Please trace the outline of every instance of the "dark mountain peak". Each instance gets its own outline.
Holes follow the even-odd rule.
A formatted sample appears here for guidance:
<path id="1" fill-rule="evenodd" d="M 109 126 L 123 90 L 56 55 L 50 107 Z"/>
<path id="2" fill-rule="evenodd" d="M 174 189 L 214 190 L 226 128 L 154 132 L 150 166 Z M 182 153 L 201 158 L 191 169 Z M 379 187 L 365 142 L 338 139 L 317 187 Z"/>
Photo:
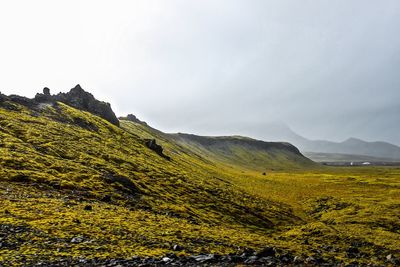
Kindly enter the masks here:
<path id="1" fill-rule="evenodd" d="M 78 84 L 67 93 L 60 93 L 52 97 L 57 101 L 59 101 L 69 105 L 78 109 L 84 110 L 97 115 L 105 119 L 115 125 L 119 126 L 119 121 L 112 109 L 109 103 L 97 100 L 92 94 L 86 91 Z"/>
<path id="2" fill-rule="evenodd" d="M 73 88 L 70 90 L 80 90 L 84 91 L 80 85 L 81 84 L 78 84 Z"/>
<path id="3" fill-rule="evenodd" d="M 80 110 L 87 111 L 91 113 L 99 116 L 105 119 L 115 125 L 119 126 L 119 121 L 112 109 L 109 103 L 97 100 L 92 94 L 86 91 L 78 84 L 67 93 L 60 93 L 56 95 L 50 95 L 50 89 L 46 87 L 43 89 L 43 93 L 37 93 L 34 99 L 37 102 L 41 103 L 52 102 L 56 102 L 58 101 L 64 103 Z"/>
<path id="4" fill-rule="evenodd" d="M 69 94 L 84 95 L 89 95 L 94 96 L 88 92 L 85 91 L 80 85 L 81 84 L 77 84 L 75 87 L 70 90 Z"/>
<path id="5" fill-rule="evenodd" d="M 70 89 L 70 91 L 66 93 L 59 93 L 59 94 L 55 96 L 61 98 L 65 98 L 78 102 L 85 102 L 85 100 L 95 100 L 97 101 L 92 94 L 86 91 L 78 84 L 74 88 Z"/>

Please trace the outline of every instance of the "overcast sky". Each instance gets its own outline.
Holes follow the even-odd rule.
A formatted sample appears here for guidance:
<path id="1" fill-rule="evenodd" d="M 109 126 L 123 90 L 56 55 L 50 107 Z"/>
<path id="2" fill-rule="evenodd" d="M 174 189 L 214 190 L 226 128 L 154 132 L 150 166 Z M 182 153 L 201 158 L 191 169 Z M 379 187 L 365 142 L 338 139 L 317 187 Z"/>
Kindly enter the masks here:
<path id="1" fill-rule="evenodd" d="M 240 0 L 182 0 L 72 1 L 10 0 L 0 2 L 0 92 L 7 94 L 18 94 L 32 97 L 46 85 L 54 93 L 68 90 L 78 83 L 97 97 L 111 103 L 118 116 L 132 113 L 155 127 L 167 132 L 187 132 L 210 135 L 227 134 L 245 134 L 265 139 L 262 129 L 272 122 L 282 122 L 307 138 L 340 141 L 352 136 L 370 140 L 382 140 L 400 144 L 400 0 L 369 1 L 365 0 Z"/>

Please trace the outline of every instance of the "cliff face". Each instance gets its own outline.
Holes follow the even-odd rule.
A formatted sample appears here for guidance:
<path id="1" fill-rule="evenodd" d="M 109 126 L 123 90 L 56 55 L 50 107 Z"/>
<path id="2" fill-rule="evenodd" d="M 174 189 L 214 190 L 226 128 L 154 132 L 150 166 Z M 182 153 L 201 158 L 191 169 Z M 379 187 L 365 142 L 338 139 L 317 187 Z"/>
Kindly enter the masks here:
<path id="1" fill-rule="evenodd" d="M 97 100 L 92 94 L 83 90 L 79 84 L 66 93 L 60 93 L 56 95 L 51 95 L 49 88 L 44 88 L 42 94 L 37 93 L 34 100 L 38 102 L 54 102 L 58 101 L 81 110 L 86 111 L 99 116 L 105 119 L 111 123 L 115 125 L 119 126 L 119 121 L 115 114 L 111 108 L 110 104 L 102 101 Z"/>

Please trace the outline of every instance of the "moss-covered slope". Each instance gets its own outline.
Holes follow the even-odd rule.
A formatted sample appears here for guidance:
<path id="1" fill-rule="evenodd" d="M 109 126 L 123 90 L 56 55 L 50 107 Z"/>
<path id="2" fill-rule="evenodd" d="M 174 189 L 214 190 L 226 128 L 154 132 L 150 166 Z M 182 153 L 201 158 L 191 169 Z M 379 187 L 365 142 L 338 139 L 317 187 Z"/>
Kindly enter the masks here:
<path id="1" fill-rule="evenodd" d="M 119 127 L 102 118 L 58 102 L 43 103 L 17 97 L 5 98 L 0 96 L 0 265 L 29 265 L 43 261 L 52 262 L 67 258 L 81 259 L 94 258 L 129 258 L 135 256 L 159 256 L 171 252 L 179 254 L 214 253 L 240 253 L 245 248 L 260 249 L 268 245 L 301 256 L 326 257 L 335 262 L 352 262 L 385 264 L 387 254 L 399 255 L 399 219 L 396 212 L 399 206 L 399 170 L 395 168 L 372 168 L 344 169 L 322 168 L 305 158 L 293 147 L 287 144 L 267 143 L 245 138 L 233 137 L 215 138 L 165 134 L 142 123 L 122 120 Z M 161 156 L 146 146 L 146 139 L 156 139 L 170 160 Z"/>
<path id="2" fill-rule="evenodd" d="M 0 147 L 2 156 L 0 160 L 2 168 L 0 173 L 4 180 L 49 184 L 55 188 L 80 191 L 91 197 L 100 199 L 105 195 L 135 207 L 150 209 L 161 212 L 170 212 L 199 221 L 214 221 L 223 219 L 263 226 L 273 226 L 273 217 L 268 210 L 270 205 L 274 211 L 278 205 L 274 203 L 267 203 L 245 195 L 228 183 L 214 178 L 210 171 L 199 168 L 192 168 L 183 162 L 193 161 L 193 158 L 177 155 L 171 160 L 164 159 L 145 146 L 143 139 L 130 132 L 115 126 L 96 116 L 75 109 L 61 103 L 45 105 L 39 110 L 33 110 L 15 103 L 7 103 L 8 108 L 0 110 L 1 143 Z M 242 198 L 236 198 L 237 194 L 243 194 Z M 249 199 L 244 205 L 243 198 Z M 252 212 L 246 212 L 245 206 Z"/>
<path id="3" fill-rule="evenodd" d="M 112 255 L 127 256 L 136 253 L 159 254 L 172 248 L 164 244 L 178 238 L 186 244 L 188 253 L 204 246 L 196 246 L 195 242 L 205 242 L 209 248 L 216 247 L 223 251 L 236 250 L 239 244 L 251 246 L 262 240 L 262 236 L 242 239 L 253 231 L 270 231 L 278 226 L 299 221 L 287 205 L 252 196 L 226 180 L 221 173 L 212 168 L 201 168 L 205 163 L 186 154 L 174 154 L 171 161 L 161 157 L 145 146 L 144 139 L 126 129 L 118 127 L 101 118 L 60 103 L 41 103 L 31 106 L 7 100 L 0 103 L 0 180 L 3 194 L 0 198 L 3 215 L 0 224 L 5 225 L 23 226 L 27 235 L 19 238 L 25 241 L 16 247 L 1 251 L 0 261 L 21 253 L 31 255 L 44 252 L 43 256 L 78 255 L 76 245 L 61 249 L 64 253 L 58 253 L 52 246 L 44 247 L 33 245 L 27 239 L 36 239 L 41 243 L 54 239 L 62 246 L 77 235 L 90 239 L 92 244 L 83 246 L 89 251 L 100 246 L 102 252 L 88 254 L 106 257 Z M 138 231 L 148 232 L 148 237 L 140 242 L 139 237 L 120 240 L 116 231 L 129 235 L 139 236 Z M 104 240 L 115 238 L 114 246 L 133 247 L 125 252 L 105 246 Z M 217 225 L 223 237 L 213 232 L 211 225 Z M 202 233 L 200 238 L 190 237 L 190 232 Z M 235 235 L 233 229 L 244 229 Z M 152 238 L 154 230 L 158 238 Z M 118 229 L 112 228 L 120 223 Z M 176 235 L 178 228 L 182 233 Z M 91 210 L 84 210 L 89 205 Z M 198 241 L 204 238 L 209 241 Z"/>
<path id="4" fill-rule="evenodd" d="M 144 123 L 134 122 L 125 119 L 121 121 L 121 127 L 144 138 L 153 138 L 157 140 L 173 154 L 179 155 L 185 153 L 195 159 L 199 159 L 213 165 L 218 164 L 220 168 L 227 167 L 262 171 L 296 169 L 307 169 L 319 166 L 309 159 L 302 155 L 298 149 L 289 143 L 275 142 L 267 142 L 239 136 L 226 136 L 215 137 L 199 136 L 191 134 L 167 134 L 153 128 Z"/>

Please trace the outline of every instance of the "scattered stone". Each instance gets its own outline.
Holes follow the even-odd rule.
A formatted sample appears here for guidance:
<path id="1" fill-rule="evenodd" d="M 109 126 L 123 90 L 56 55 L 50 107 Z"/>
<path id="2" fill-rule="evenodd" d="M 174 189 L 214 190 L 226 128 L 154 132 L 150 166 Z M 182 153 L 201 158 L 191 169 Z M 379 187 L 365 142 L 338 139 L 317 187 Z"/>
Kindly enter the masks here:
<path id="1" fill-rule="evenodd" d="M 257 266 L 316 266 L 320 264 L 318 263 L 305 262 L 301 260 L 286 262 L 281 261 L 279 257 L 268 256 L 260 258 L 254 255 L 248 256 L 243 258 L 235 254 L 222 255 L 210 254 L 206 254 L 187 256 L 180 256 L 170 253 L 160 258 L 151 257 L 141 258 L 137 256 L 126 259 L 117 258 L 107 259 L 101 259 L 95 258 L 91 259 L 83 258 L 61 258 L 54 261 L 45 261 L 41 260 L 29 265 L 30 266 L 102 266 L 106 267 L 133 266 L 240 266 L 244 265 Z M 343 266 L 333 260 L 325 264 L 321 264 L 321 266 Z M 79 236 L 74 238 L 80 238 L 79 243 L 84 241 L 83 237 Z M 285 254 L 288 258 L 293 259 L 292 254 Z M 350 266 L 357 266 L 355 265 L 347 265 Z"/>
<path id="2" fill-rule="evenodd" d="M 88 260 L 84 259 L 85 258 L 81 258 L 77 261 L 82 264 L 88 263 Z"/>
<path id="3" fill-rule="evenodd" d="M 111 196 L 110 195 L 106 195 L 102 197 L 101 201 L 108 203 L 111 202 Z"/>
<path id="4" fill-rule="evenodd" d="M 257 256 L 251 256 L 245 260 L 244 263 L 249 264 L 255 264 L 257 262 L 258 258 Z"/>
<path id="5" fill-rule="evenodd" d="M 300 256 L 295 256 L 293 260 L 293 263 L 298 264 L 305 262 L 304 261 L 304 259 Z"/>
<path id="6" fill-rule="evenodd" d="M 174 251 L 179 251 L 183 250 L 183 247 L 179 246 L 181 245 L 174 244 L 172 248 Z"/>
<path id="7" fill-rule="evenodd" d="M 243 261 L 243 258 L 237 255 L 229 255 L 227 261 L 230 262 L 235 263 L 239 263 Z"/>
<path id="8" fill-rule="evenodd" d="M 164 263 L 168 263 L 172 261 L 172 259 L 168 257 L 163 257 L 162 260 Z"/>
<path id="9" fill-rule="evenodd" d="M 264 265 L 262 266 L 277 266 L 279 262 L 280 263 L 279 259 L 271 256 L 269 257 L 264 257 L 259 259 L 258 261 Z"/>
<path id="10" fill-rule="evenodd" d="M 316 259 L 314 257 L 310 256 L 311 257 L 307 257 L 305 260 L 305 263 L 308 264 L 315 264 L 316 263 Z"/>
<path id="11" fill-rule="evenodd" d="M 86 205 L 84 208 L 84 210 L 88 211 L 92 211 L 93 209 L 94 208 L 90 205 Z"/>
<path id="12" fill-rule="evenodd" d="M 394 265 L 395 266 L 400 266 L 400 259 L 399 259 L 395 257 L 393 256 L 395 255 L 390 254 L 386 256 L 386 258 L 387 262 L 388 262 Z"/>
<path id="13" fill-rule="evenodd" d="M 247 257 L 254 256 L 256 253 L 257 252 L 253 249 L 249 248 L 245 248 L 243 251 L 242 255 L 240 256 L 243 257 Z"/>
<path id="14" fill-rule="evenodd" d="M 84 238 L 81 236 L 76 236 L 78 237 L 73 237 L 70 242 L 73 243 L 80 243 L 84 241 Z"/>
<path id="15" fill-rule="evenodd" d="M 193 256 L 193 257 L 196 261 L 201 263 L 206 262 L 208 262 L 214 259 L 215 259 L 215 255 L 213 254 L 206 254 L 208 255 L 203 255 Z"/>
<path id="16" fill-rule="evenodd" d="M 256 256 L 261 257 L 259 258 L 263 257 L 274 256 L 276 255 L 276 252 L 274 248 L 272 247 L 267 247 L 265 248 L 257 253 L 256 252 Z"/>
<path id="17" fill-rule="evenodd" d="M 349 258 L 356 258 L 357 256 L 360 252 L 358 248 L 356 247 L 348 247 L 350 248 L 346 249 L 346 256 Z"/>

